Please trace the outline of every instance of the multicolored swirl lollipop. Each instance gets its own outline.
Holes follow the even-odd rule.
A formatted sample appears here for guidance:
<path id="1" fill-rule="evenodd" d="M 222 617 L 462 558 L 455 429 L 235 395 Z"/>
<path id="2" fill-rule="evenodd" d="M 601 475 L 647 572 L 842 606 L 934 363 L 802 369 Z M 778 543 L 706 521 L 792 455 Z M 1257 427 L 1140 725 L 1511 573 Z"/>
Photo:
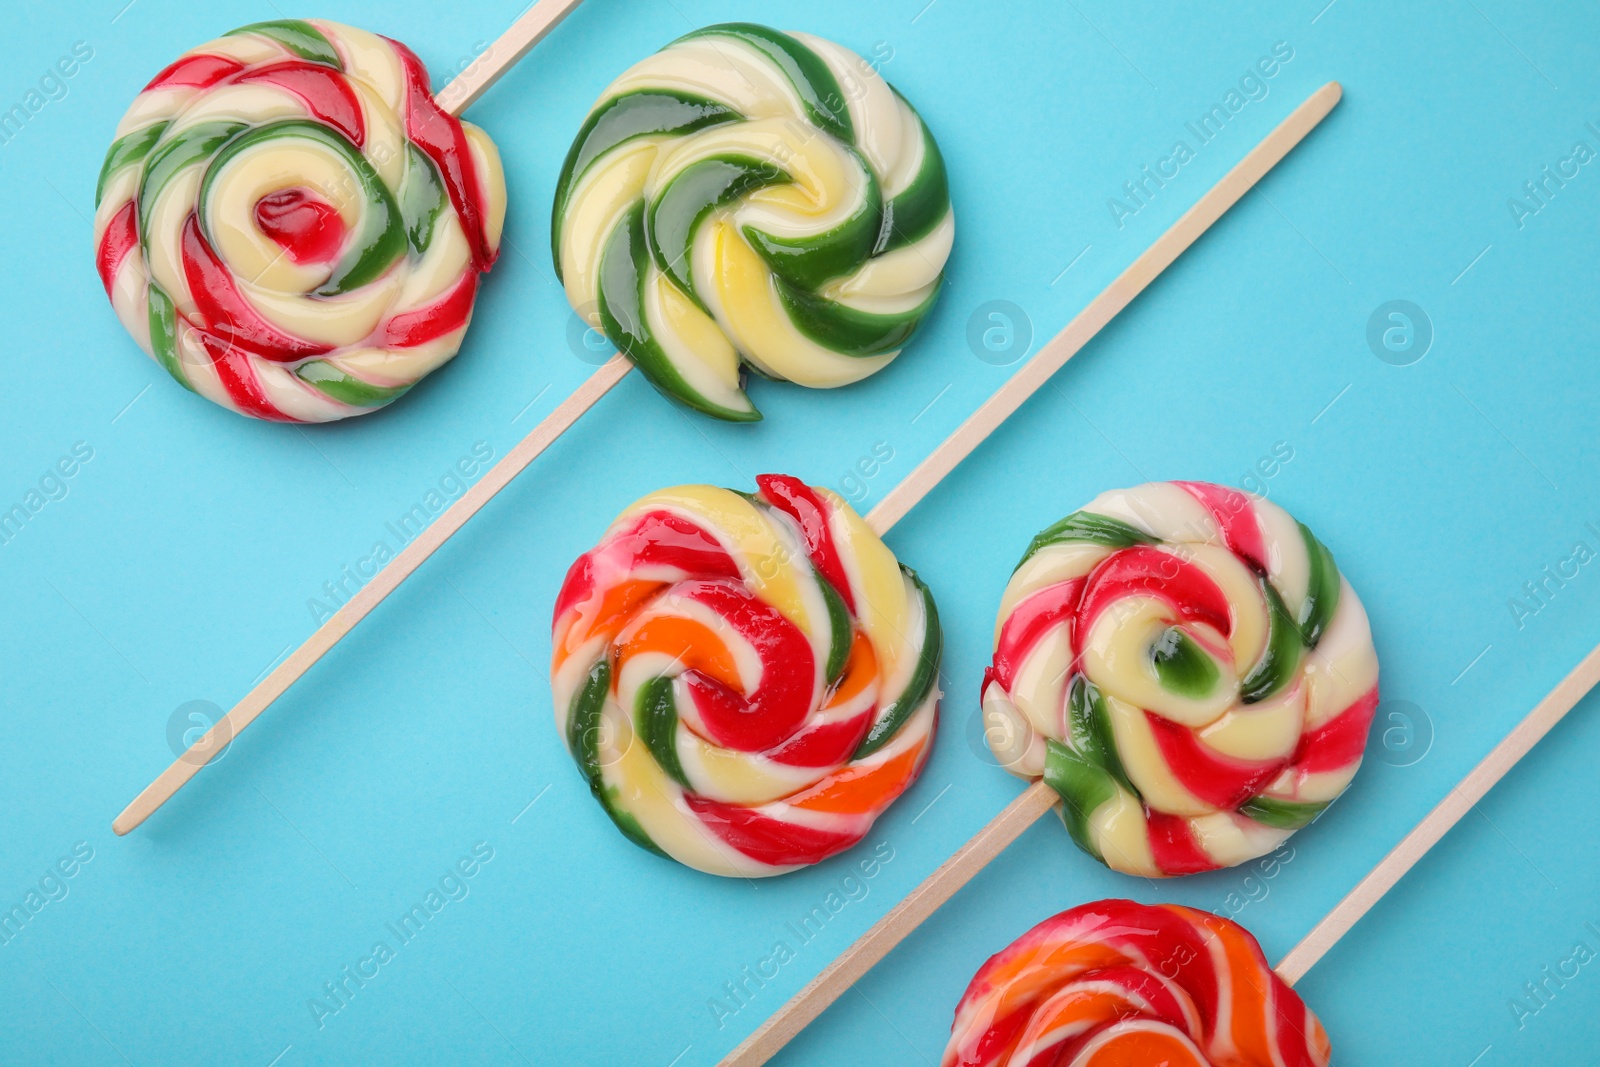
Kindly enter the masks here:
<path id="1" fill-rule="evenodd" d="M 703 871 L 727 876 L 772 876 L 823 860 L 859 842 L 877 817 L 915 780 L 928 756 L 936 723 L 941 633 L 932 595 L 839 496 L 786 476 L 764 475 L 752 495 L 698 484 L 660 490 L 631 505 L 570 569 L 554 609 L 551 678 L 558 729 L 597 799 L 618 828 L 635 843 Z"/>
<path id="2" fill-rule="evenodd" d="M 982 965 L 959 1002 L 941 1067 L 1150 1067 L 1327 1067 L 1331 1045 L 1319 1019 L 1270 967 L 1253 935 L 1233 922 L 1199 910 L 1172 905 L 1147 906 L 1126 900 L 1108 900 L 1079 906 L 1040 923 Z"/>
<path id="3" fill-rule="evenodd" d="M 942 156 L 916 111 L 863 58 L 824 39 L 743 23 L 712 26 L 687 35 L 629 69 L 599 97 L 571 147 L 557 187 L 552 224 L 554 260 L 571 304 L 669 396 L 713 417 L 746 422 L 762 417 L 743 390 L 745 365 L 766 376 L 821 389 L 853 383 L 886 366 L 910 339 L 936 298 L 955 232 Z"/>
<path id="4" fill-rule="evenodd" d="M 495 262 L 507 199 L 498 152 L 485 133 L 437 106 L 422 62 L 402 43 L 324 20 L 286 20 L 248 25 L 187 53 L 152 79 L 119 124 L 99 178 L 95 230 L 97 268 L 117 314 L 134 339 L 182 385 L 233 411 L 258 418 L 294 422 L 332 421 L 383 407 L 457 353 L 471 315 L 480 275 Z"/>
<path id="5" fill-rule="evenodd" d="M 1346 788 L 1360 764 L 1377 699 L 1378 664 L 1365 611 L 1325 545 L 1276 504 L 1222 486 L 1174 481 L 1107 493 L 1036 536 L 1010 580 L 998 614 L 993 665 L 986 672 L 982 701 L 990 746 L 1012 774 L 1045 780 L 1060 795 L 1063 819 L 1078 845 L 1115 870 L 1152 877 L 1193 873 L 1238 864 L 1266 853 L 1316 816 Z"/>

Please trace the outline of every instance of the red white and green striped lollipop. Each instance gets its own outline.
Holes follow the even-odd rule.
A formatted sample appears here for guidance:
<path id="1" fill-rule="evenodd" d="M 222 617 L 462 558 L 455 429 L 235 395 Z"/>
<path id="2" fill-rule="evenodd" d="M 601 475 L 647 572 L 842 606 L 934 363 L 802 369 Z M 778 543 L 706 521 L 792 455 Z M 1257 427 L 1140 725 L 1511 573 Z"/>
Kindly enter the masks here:
<path id="1" fill-rule="evenodd" d="M 321 20 L 286 20 L 248 25 L 187 53 L 152 79 L 124 116 L 100 174 L 95 222 L 97 267 L 117 314 L 136 341 L 182 385 L 242 415 L 289 422 L 326 422 L 381 408 L 456 354 L 470 318 L 480 275 L 495 262 L 507 198 L 498 152 L 484 132 L 445 113 L 434 100 L 423 63 L 404 45 L 362 30 Z"/>
<path id="2" fill-rule="evenodd" d="M 1345 789 L 1359 767 L 1377 700 L 1377 660 L 1365 611 L 1327 549 L 1307 528 L 1273 503 L 1219 485 L 1172 481 L 1106 493 L 1036 536 L 1007 585 L 998 617 L 994 661 L 984 681 L 983 704 L 990 746 L 1013 774 L 1042 779 L 1060 795 L 1065 823 L 1079 846 L 1114 869 L 1146 876 L 1180 875 L 1234 865 L 1266 853 L 1315 817 Z"/>

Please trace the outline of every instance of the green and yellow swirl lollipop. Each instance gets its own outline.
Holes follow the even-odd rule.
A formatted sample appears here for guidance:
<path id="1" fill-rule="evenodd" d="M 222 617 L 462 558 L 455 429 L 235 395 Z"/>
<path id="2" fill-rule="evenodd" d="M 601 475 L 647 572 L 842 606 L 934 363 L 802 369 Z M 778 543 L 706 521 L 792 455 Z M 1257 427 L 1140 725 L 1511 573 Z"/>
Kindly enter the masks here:
<path id="1" fill-rule="evenodd" d="M 600 96 L 572 145 L 558 184 L 551 227 L 555 263 L 571 303 L 664 393 L 707 415 L 736 422 L 762 417 L 744 391 L 745 369 L 806 386 L 826 389 L 859 381 L 889 364 L 909 340 L 936 299 L 955 230 L 942 157 L 916 111 L 863 58 L 827 40 L 748 24 L 723 24 L 691 33 L 629 69 Z"/>

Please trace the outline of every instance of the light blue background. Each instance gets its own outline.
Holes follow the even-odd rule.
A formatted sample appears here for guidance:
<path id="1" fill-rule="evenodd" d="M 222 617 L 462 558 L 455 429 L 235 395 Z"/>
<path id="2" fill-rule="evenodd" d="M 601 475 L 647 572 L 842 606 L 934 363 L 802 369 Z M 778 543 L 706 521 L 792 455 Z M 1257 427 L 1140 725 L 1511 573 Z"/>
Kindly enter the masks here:
<path id="1" fill-rule="evenodd" d="M 139 85 L 182 50 L 241 23 L 286 15 L 270 1 L 97 3 L 12 5 L 0 108 L 10 106 L 80 39 L 95 55 L 0 153 L 5 349 L 0 405 L 0 505 L 8 508 L 80 440 L 94 457 L 0 554 L 0 905 L 11 906 L 80 841 L 94 857 L 0 954 L 0 1061 L 20 1064 L 713 1063 L 1004 805 L 1021 786 L 978 756 L 975 701 L 1000 588 L 1031 534 L 1106 488 L 1172 476 L 1238 483 L 1281 441 L 1295 454 L 1265 487 L 1320 534 L 1367 603 L 1382 659 L 1384 706 L 1367 768 L 1270 881 L 1228 871 L 1157 886 L 1103 871 L 1075 851 L 1055 822 L 1041 822 L 794 1044 L 783 1063 L 935 1063 L 963 985 L 984 958 L 1049 913 L 1110 894 L 1225 909 L 1230 892 L 1255 896 L 1237 915 L 1278 959 L 1600 638 L 1600 564 L 1589 563 L 1519 627 L 1507 601 L 1600 525 L 1593 418 L 1600 392 L 1594 295 L 1600 164 L 1591 163 L 1519 228 L 1506 202 L 1600 123 L 1600 19 L 1591 5 L 1468 0 L 1187 3 L 590 0 L 469 113 L 502 145 L 512 200 L 506 244 L 461 357 L 388 412 L 303 430 L 246 421 L 186 394 L 134 349 L 110 311 L 91 264 L 92 183 L 114 125 Z M 628 501 L 657 486 L 701 480 L 744 487 L 767 469 L 838 487 L 879 441 L 895 455 L 866 485 L 865 511 L 1010 374 L 968 349 L 967 320 L 987 300 L 1013 301 L 1044 341 L 1303 97 L 1334 77 L 1347 97 L 1318 131 L 891 534 L 890 545 L 933 585 L 948 627 L 943 728 L 926 774 L 869 836 L 894 858 L 720 1030 L 707 1003 L 842 881 L 859 855 L 763 884 L 707 878 L 637 851 L 606 824 L 552 730 L 546 675 L 549 605 L 566 566 Z M 761 426 L 727 427 L 683 415 L 633 376 L 530 469 L 142 831 L 116 840 L 109 819 L 170 760 L 168 718 L 194 699 L 228 706 L 315 627 L 308 603 L 481 440 L 499 457 L 592 370 L 568 349 L 569 312 L 548 265 L 548 205 L 561 156 L 592 98 L 624 67 L 691 27 L 736 18 L 807 30 L 872 53 L 935 129 L 949 163 L 960 233 L 944 299 L 912 351 L 867 384 L 828 394 L 757 383 Z M 1345 1064 L 1589 1064 L 1600 1023 L 1600 964 L 1590 964 L 1519 1025 L 1509 1002 L 1600 926 L 1600 728 L 1589 700 L 1302 983 Z M 461 5 L 331 2 L 314 11 L 411 42 L 442 81 L 519 13 L 516 0 Z M 1117 228 L 1105 203 L 1281 40 L 1295 58 L 1150 204 Z M 469 887 L 320 1029 L 307 1005 L 479 841 L 494 850 Z M 1367 348 L 1367 317 L 1392 298 L 1423 306 L 1436 334 L 1421 362 L 1393 367 Z"/>

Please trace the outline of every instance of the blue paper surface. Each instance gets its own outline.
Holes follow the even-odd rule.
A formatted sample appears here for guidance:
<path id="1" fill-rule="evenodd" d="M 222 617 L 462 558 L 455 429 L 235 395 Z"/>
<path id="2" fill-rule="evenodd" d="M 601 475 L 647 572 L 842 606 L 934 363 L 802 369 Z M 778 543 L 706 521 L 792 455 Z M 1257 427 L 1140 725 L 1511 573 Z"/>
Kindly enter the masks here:
<path id="1" fill-rule="evenodd" d="M 387 411 L 334 426 L 295 428 L 243 420 L 182 391 L 132 345 L 110 310 L 92 265 L 93 181 L 116 122 L 141 84 L 180 52 L 238 24 L 285 15 L 268 2 L 114 1 L 12 10 L 0 104 L 43 100 L 0 144 L 6 375 L 0 395 L 0 511 L 40 494 L 24 529 L 0 545 L 0 906 L 44 900 L 0 950 L 0 1061 L 19 1064 L 714 1063 L 1018 793 L 1020 784 L 982 757 L 976 699 L 1000 589 L 1032 534 L 1107 488 L 1178 476 L 1258 487 L 1317 531 L 1367 604 L 1381 658 L 1383 699 L 1367 766 L 1270 879 L 1246 868 L 1156 885 L 1099 869 L 1043 820 L 793 1044 L 781 1063 L 936 1063 L 957 997 L 982 960 L 1049 913 L 1111 894 L 1232 911 L 1278 959 L 1600 638 L 1600 563 L 1573 563 L 1576 542 L 1600 550 L 1595 273 L 1600 164 L 1572 162 L 1579 141 L 1600 152 L 1600 14 L 1574 1 L 1530 8 L 1495 0 L 1180 3 L 590 0 L 468 113 L 500 143 L 512 199 L 505 244 L 461 356 Z M 317 600 L 476 449 L 500 456 L 593 370 L 569 348 L 570 313 L 548 261 L 549 200 L 566 146 L 594 97 L 625 67 L 690 28 L 736 18 L 809 31 L 873 55 L 938 136 L 950 171 L 959 234 L 944 296 L 912 350 L 865 384 L 825 394 L 758 381 L 759 426 L 723 426 L 681 412 L 631 375 L 141 831 L 117 840 L 109 819 L 168 762 L 192 715 L 230 705 L 315 628 Z M 768 882 L 714 879 L 649 856 L 620 838 L 591 799 L 553 729 L 546 673 L 550 603 L 567 566 L 633 498 L 664 485 L 703 480 L 747 489 L 758 472 L 781 471 L 846 492 L 864 512 L 1012 373 L 1023 353 L 971 347 L 998 303 L 1036 350 L 1301 99 L 1335 78 L 1346 99 L 1316 132 L 889 535 L 890 546 L 934 588 L 947 628 L 944 721 L 927 771 L 854 854 Z M 1600 952 L 1600 779 L 1591 699 L 1303 981 L 1343 1064 L 1592 1063 L 1600 977 L 1570 963 L 1578 942 Z M 402 0 L 308 11 L 411 43 L 443 84 L 521 11 L 514 0 L 447 6 Z M 807 942 L 790 932 L 875 847 L 890 857 Z M 1184 140 L 1193 157 L 1141 204 L 1123 190 Z M 1238 89 L 1251 99 L 1203 146 L 1186 126 Z M 745 978 L 783 939 L 795 958 L 760 984 Z M 391 927 L 433 890 L 446 903 L 416 929 Z M 1383 338 L 1392 301 L 1405 301 L 1414 336 Z M 1240 83 L 1274 47 L 1293 54 L 1270 79 Z M 393 957 L 359 983 L 347 978 L 382 940 Z M 50 73 L 81 42 L 93 54 L 67 79 Z M 1294 455 L 1268 478 L 1257 464 L 1281 445 Z"/>

